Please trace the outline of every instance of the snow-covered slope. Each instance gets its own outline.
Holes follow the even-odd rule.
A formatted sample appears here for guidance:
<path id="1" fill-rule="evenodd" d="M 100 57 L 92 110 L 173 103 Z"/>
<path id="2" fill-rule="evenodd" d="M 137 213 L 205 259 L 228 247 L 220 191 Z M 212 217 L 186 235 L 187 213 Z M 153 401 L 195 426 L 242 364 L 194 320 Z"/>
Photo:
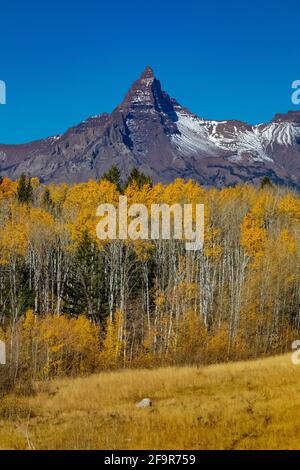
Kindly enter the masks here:
<path id="1" fill-rule="evenodd" d="M 171 139 L 175 148 L 185 156 L 201 152 L 205 152 L 209 155 L 217 157 L 223 154 L 220 150 L 229 153 L 228 159 L 233 162 L 241 161 L 246 157 L 248 161 L 259 162 L 274 162 L 272 152 L 275 146 L 289 147 L 293 147 L 297 145 L 297 140 L 300 136 L 300 127 L 291 122 L 273 122 L 269 124 L 262 124 L 255 126 L 250 126 L 241 122 L 229 121 L 212 121 L 202 119 L 183 110 L 178 109 L 176 114 L 178 119 L 177 126 L 179 133 L 172 136 Z"/>

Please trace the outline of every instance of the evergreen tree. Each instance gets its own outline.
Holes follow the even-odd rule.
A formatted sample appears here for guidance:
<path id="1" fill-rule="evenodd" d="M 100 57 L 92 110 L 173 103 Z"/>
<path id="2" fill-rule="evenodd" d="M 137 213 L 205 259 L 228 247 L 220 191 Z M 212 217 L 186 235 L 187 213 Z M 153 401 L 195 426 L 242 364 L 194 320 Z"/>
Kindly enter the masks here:
<path id="1" fill-rule="evenodd" d="M 108 311 L 107 295 L 105 291 L 104 272 L 104 261 L 95 245 L 92 241 L 87 231 L 85 231 L 76 252 L 71 266 L 70 273 L 65 295 L 65 305 L 64 310 L 72 315 L 76 315 L 87 314 L 92 320 L 100 323 L 106 318 Z"/>
<path id="2" fill-rule="evenodd" d="M 141 172 L 136 168 L 133 168 L 125 184 L 125 188 L 127 188 L 130 184 L 134 182 L 138 184 L 137 185 L 139 189 L 143 187 L 146 183 L 152 187 L 153 183 L 150 177 Z"/>
<path id="3" fill-rule="evenodd" d="M 29 204 L 33 199 L 33 190 L 31 182 L 31 178 L 28 177 L 24 174 L 22 174 L 18 182 L 17 193 L 17 198 L 19 203 L 24 204 Z"/>
<path id="4" fill-rule="evenodd" d="M 116 185 L 117 188 L 119 192 L 122 192 L 121 181 L 121 177 L 119 168 L 115 165 L 112 165 L 110 169 L 107 172 L 103 174 L 102 179 L 104 179 Z"/>
<path id="5" fill-rule="evenodd" d="M 260 186 L 261 190 L 262 189 L 266 187 L 273 187 L 272 183 L 269 177 L 265 176 L 264 176 L 261 181 Z"/>
<path id="6" fill-rule="evenodd" d="M 42 205 L 46 210 L 50 210 L 50 212 L 52 208 L 53 210 L 54 205 L 53 200 L 52 201 L 50 190 L 47 188 L 46 188 L 43 195 L 42 201 Z"/>

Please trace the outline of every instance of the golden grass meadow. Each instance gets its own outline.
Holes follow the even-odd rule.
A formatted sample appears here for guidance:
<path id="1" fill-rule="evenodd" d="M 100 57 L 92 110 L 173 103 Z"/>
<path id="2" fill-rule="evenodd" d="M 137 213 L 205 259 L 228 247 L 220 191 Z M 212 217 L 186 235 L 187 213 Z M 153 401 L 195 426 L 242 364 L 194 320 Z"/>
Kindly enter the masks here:
<path id="1" fill-rule="evenodd" d="M 141 449 L 300 449 L 300 368 L 292 364 L 291 355 L 280 356 L 252 361 L 197 367 L 172 367 L 149 370 L 129 370 L 101 373 L 82 378 L 66 378 L 35 384 L 35 394 L 29 397 L 19 396 L 16 391 L 2 398 L 0 404 L 0 449 L 108 449 L 112 450 Z M 135 404 L 144 397 L 150 397 L 153 402 L 152 408 L 138 409 Z"/>

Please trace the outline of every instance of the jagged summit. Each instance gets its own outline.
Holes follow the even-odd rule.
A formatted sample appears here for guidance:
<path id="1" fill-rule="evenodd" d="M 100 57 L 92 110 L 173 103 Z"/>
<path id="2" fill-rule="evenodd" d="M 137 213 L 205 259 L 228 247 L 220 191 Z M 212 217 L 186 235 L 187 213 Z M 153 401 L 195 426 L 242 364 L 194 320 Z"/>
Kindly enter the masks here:
<path id="1" fill-rule="evenodd" d="M 134 82 L 128 93 L 127 93 L 123 102 L 117 109 L 122 112 L 131 110 L 133 113 L 137 110 L 143 114 L 145 119 L 146 114 L 151 115 L 157 119 L 157 113 L 161 113 L 159 119 L 164 123 L 168 122 L 169 129 L 172 127 L 172 122 L 177 122 L 177 116 L 174 107 L 177 103 L 176 100 L 172 99 L 167 93 L 162 90 L 160 82 L 154 75 L 153 69 L 148 65 L 139 79 Z"/>
<path id="2" fill-rule="evenodd" d="M 135 81 L 126 95 L 124 100 L 121 106 L 128 104 L 133 106 L 137 106 L 141 108 L 145 106 L 153 106 L 155 102 L 155 95 L 160 87 L 159 81 L 155 78 L 154 73 L 151 67 L 147 66 L 141 75 L 140 78 Z"/>
<path id="3" fill-rule="evenodd" d="M 262 177 L 267 176 L 276 183 L 288 184 L 300 188 L 300 112 L 296 111 L 278 115 L 269 123 L 253 126 L 237 121 L 214 121 L 202 119 L 191 113 L 163 90 L 151 67 L 147 66 L 139 78 L 135 81 L 122 102 L 111 114 L 102 114 L 86 120 L 63 134 L 23 145 L 0 145 L 0 174 L 16 179 L 23 173 L 39 177 L 42 182 L 74 182 L 85 181 L 92 178 L 98 179 L 113 164 L 118 165 L 124 177 L 131 171 L 132 167 L 137 167 L 156 181 L 168 182 L 177 177 L 194 179 L 205 185 L 225 186 L 243 182 L 259 183 Z"/>
<path id="4" fill-rule="evenodd" d="M 154 77 L 155 79 L 154 72 L 151 66 L 146 66 L 146 67 L 141 75 L 140 79 L 142 80 L 145 79 L 152 79 L 153 81 Z"/>

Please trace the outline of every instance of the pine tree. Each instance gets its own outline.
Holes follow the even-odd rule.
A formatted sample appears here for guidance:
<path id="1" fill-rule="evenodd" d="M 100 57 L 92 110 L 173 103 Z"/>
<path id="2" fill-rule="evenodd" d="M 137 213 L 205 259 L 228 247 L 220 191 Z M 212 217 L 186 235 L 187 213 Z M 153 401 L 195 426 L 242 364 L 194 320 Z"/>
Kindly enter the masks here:
<path id="1" fill-rule="evenodd" d="M 42 201 L 42 205 L 46 210 L 50 210 L 53 209 L 54 205 L 53 201 L 52 200 L 50 190 L 47 188 L 46 188 L 43 195 Z"/>
<path id="2" fill-rule="evenodd" d="M 103 174 L 102 179 L 106 180 L 116 185 L 117 188 L 119 192 L 122 192 L 121 181 L 121 177 L 119 168 L 115 165 L 112 165 L 110 169 L 105 173 Z"/>
<path id="3" fill-rule="evenodd" d="M 17 193 L 17 198 L 19 203 L 24 204 L 28 204 L 32 202 L 33 196 L 33 190 L 31 182 L 31 178 L 28 177 L 24 174 L 22 174 L 18 182 Z"/>
<path id="4" fill-rule="evenodd" d="M 150 177 L 141 172 L 136 168 L 133 168 L 126 182 L 125 183 L 125 189 L 131 184 L 135 182 L 140 190 L 143 186 L 147 184 L 151 187 L 153 186 L 153 183 Z"/>
<path id="5" fill-rule="evenodd" d="M 260 186 L 261 190 L 262 189 L 266 187 L 273 187 L 272 183 L 269 177 L 265 176 L 264 176 L 261 181 Z"/>
<path id="6" fill-rule="evenodd" d="M 107 295 L 105 291 L 104 272 L 104 262 L 93 242 L 90 237 L 88 231 L 84 231 L 83 235 L 74 257 L 70 271 L 70 275 L 66 289 L 65 298 L 65 311 L 73 315 L 87 314 L 92 320 L 101 323 L 106 317 L 108 313 L 108 308 Z"/>

